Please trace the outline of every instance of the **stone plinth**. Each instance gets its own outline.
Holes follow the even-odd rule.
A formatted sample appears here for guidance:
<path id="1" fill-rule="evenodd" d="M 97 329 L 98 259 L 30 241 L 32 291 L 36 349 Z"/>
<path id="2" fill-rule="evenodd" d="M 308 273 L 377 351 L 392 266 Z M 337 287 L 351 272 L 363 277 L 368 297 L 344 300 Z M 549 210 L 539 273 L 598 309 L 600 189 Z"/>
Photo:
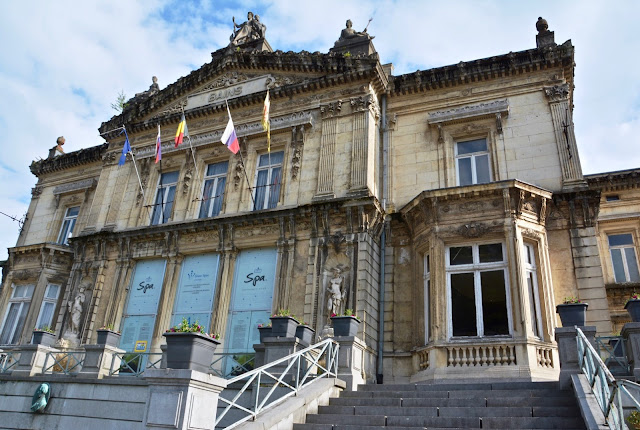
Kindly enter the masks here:
<path id="1" fill-rule="evenodd" d="M 261 344 L 253 345 L 256 352 L 255 366 L 259 367 L 285 357 L 305 348 L 298 338 L 294 337 L 266 337 Z M 286 368 L 288 364 L 286 361 L 270 369 L 270 373 L 281 374 Z M 295 374 L 295 369 L 292 367 L 290 374 Z"/>
<path id="2" fill-rule="evenodd" d="M 185 430 L 190 429 L 213 429 L 216 417 L 219 394 L 227 385 L 226 380 L 209 374 L 187 369 L 147 369 L 144 374 L 149 384 L 150 395 L 146 407 L 144 422 L 145 428 L 168 428 Z"/>
<path id="3" fill-rule="evenodd" d="M 559 381 L 562 389 L 567 388 L 571 385 L 570 375 L 577 374 L 581 372 L 578 359 L 577 340 L 576 338 L 577 334 L 575 327 L 560 327 L 555 329 L 555 339 L 558 345 L 558 352 L 560 360 L 560 370 Z M 580 328 L 591 344 L 595 349 L 595 342 L 596 326 L 585 326 Z"/>
<path id="4" fill-rule="evenodd" d="M 85 356 L 81 371 L 79 372 L 79 376 L 83 377 L 96 378 L 102 379 L 105 376 L 109 376 L 113 359 L 116 354 L 122 354 L 127 351 L 115 347 L 104 344 L 95 344 L 93 345 L 84 345 L 85 352 Z"/>
<path id="5" fill-rule="evenodd" d="M 624 325 L 621 331 L 621 335 L 624 340 L 631 372 L 637 380 L 640 378 L 640 322 L 631 322 Z"/>
<path id="6" fill-rule="evenodd" d="M 12 371 L 12 375 L 19 376 L 32 376 L 43 373 L 47 353 L 56 353 L 60 351 L 57 349 L 41 345 L 35 345 L 29 344 L 20 346 L 20 357 L 16 366 Z M 53 364 L 52 360 L 49 364 Z"/>
<path id="7" fill-rule="evenodd" d="M 347 390 L 352 391 L 357 390 L 357 385 L 365 383 L 365 360 L 366 346 L 364 342 L 355 336 L 337 336 L 333 338 L 339 344 L 338 363 L 338 378 L 345 381 L 347 385 Z"/>

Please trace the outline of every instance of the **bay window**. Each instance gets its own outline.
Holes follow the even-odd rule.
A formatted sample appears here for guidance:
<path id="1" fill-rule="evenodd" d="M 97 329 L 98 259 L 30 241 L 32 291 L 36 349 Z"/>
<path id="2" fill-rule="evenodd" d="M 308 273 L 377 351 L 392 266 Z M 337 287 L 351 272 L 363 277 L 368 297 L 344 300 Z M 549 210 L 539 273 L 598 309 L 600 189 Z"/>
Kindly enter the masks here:
<path id="1" fill-rule="evenodd" d="M 508 335 L 511 333 L 510 306 L 508 286 L 507 263 L 503 243 L 489 243 L 446 247 L 446 269 L 447 273 L 449 333 L 451 337 L 486 336 Z"/>

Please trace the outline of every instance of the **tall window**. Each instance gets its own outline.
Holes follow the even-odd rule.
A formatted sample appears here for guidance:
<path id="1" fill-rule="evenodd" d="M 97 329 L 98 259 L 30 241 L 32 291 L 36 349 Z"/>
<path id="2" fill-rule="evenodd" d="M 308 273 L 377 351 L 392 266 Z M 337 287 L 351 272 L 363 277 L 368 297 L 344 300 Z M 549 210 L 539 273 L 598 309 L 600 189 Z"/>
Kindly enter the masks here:
<path id="1" fill-rule="evenodd" d="M 425 329 L 425 344 L 429 343 L 430 329 L 430 312 L 429 308 L 430 298 L 430 258 L 427 254 L 424 259 L 424 307 Z"/>
<path id="2" fill-rule="evenodd" d="M 539 292 L 537 274 L 537 269 L 535 253 L 535 249 L 533 245 L 529 244 L 524 244 L 524 252 L 525 256 L 524 271 L 526 278 L 528 295 L 530 306 L 531 324 L 534 335 L 538 337 L 542 337 L 542 325 Z"/>
<path id="3" fill-rule="evenodd" d="M 458 185 L 462 186 L 475 184 L 486 183 L 490 182 L 491 176 L 489 161 L 489 156 L 486 139 L 474 140 L 456 143 L 456 162 Z"/>
<path id="4" fill-rule="evenodd" d="M 75 226 L 79 211 L 79 207 L 71 207 L 66 210 L 62 225 L 58 238 L 57 242 L 58 244 L 67 245 L 68 243 L 68 239 L 72 236 L 73 230 Z"/>
<path id="5" fill-rule="evenodd" d="M 199 218 L 204 218 L 217 216 L 220 212 L 223 200 L 228 166 L 228 161 L 208 165 L 204 185 L 202 201 L 200 208 Z"/>
<path id="6" fill-rule="evenodd" d="M 53 320 L 54 312 L 56 305 L 60 287 L 57 285 L 49 284 L 46 289 L 42 304 L 40 310 L 36 326 L 36 328 L 42 328 L 45 326 L 51 327 Z"/>
<path id="7" fill-rule="evenodd" d="M 632 234 L 616 234 L 614 235 L 609 235 L 608 238 L 612 262 L 616 283 L 631 282 L 640 282 L 640 277 Z"/>
<path id="8" fill-rule="evenodd" d="M 260 155 L 258 163 L 255 193 L 254 200 L 255 198 L 254 210 L 269 209 L 276 207 L 279 199 L 282 167 L 284 153 L 283 151 Z"/>
<path id="9" fill-rule="evenodd" d="M 451 336 L 485 336 L 510 335 L 510 325 L 507 274 L 507 265 L 502 243 L 497 243 L 462 246 L 448 247 L 446 255 L 447 261 L 447 278 L 449 293 L 449 332 Z"/>
<path id="10" fill-rule="evenodd" d="M 0 344 L 16 344 L 20 338 L 28 311 L 34 287 L 33 285 L 19 285 L 14 288 L 7 310 L 3 324 L 2 332 L 0 334 Z"/>
<path id="11" fill-rule="evenodd" d="M 178 170 L 174 172 L 164 173 L 161 176 L 159 181 L 151 219 L 151 225 L 156 225 L 165 223 L 170 220 L 179 173 Z"/>

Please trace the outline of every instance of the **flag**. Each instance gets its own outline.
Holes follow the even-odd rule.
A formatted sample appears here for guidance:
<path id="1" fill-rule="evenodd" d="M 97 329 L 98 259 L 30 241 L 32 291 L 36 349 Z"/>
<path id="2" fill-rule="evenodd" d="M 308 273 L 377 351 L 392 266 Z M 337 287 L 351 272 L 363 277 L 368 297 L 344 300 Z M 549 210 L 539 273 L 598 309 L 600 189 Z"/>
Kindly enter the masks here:
<path id="1" fill-rule="evenodd" d="M 229 109 L 228 110 L 229 120 L 221 138 L 222 143 L 226 145 L 230 151 L 232 151 L 235 155 L 239 150 L 239 142 L 235 130 Z"/>
<path id="2" fill-rule="evenodd" d="M 263 113 L 261 123 L 264 129 L 267 133 L 268 152 L 270 152 L 270 116 L 269 118 L 270 112 L 270 101 L 269 90 L 267 90 L 263 108 Z"/>
<path id="3" fill-rule="evenodd" d="M 159 123 L 157 126 L 158 128 L 158 132 L 156 142 L 156 148 L 155 153 L 156 157 L 155 159 L 155 163 L 157 163 L 161 160 L 162 156 L 161 151 L 161 131 Z"/>
<path id="4" fill-rule="evenodd" d="M 123 148 L 121 157 L 120 157 L 118 165 L 121 166 L 125 164 L 126 158 L 126 153 L 131 152 L 131 148 L 127 132 L 126 134 L 126 129 L 123 128 L 123 132 L 125 133 L 125 140 Z"/>
<path id="5" fill-rule="evenodd" d="M 185 117 L 184 112 L 182 114 L 181 122 L 179 123 L 175 138 L 175 147 L 177 148 L 179 144 L 183 143 L 183 138 L 184 136 L 188 136 L 188 130 Z"/>

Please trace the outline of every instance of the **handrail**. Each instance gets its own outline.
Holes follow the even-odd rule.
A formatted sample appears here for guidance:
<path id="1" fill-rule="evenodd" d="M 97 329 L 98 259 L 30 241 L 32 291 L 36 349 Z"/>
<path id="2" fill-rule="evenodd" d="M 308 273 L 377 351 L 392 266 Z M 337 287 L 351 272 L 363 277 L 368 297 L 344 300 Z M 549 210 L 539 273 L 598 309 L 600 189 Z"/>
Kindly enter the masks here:
<path id="1" fill-rule="evenodd" d="M 576 326 L 576 334 L 579 366 L 581 370 L 586 376 L 598 404 L 610 428 L 616 430 L 620 430 L 627 429 L 624 416 L 623 400 L 630 401 L 633 407 L 640 412 L 640 403 L 638 400 L 640 393 L 640 385 L 630 381 L 623 380 L 617 381 L 613 376 L 599 355 L 584 334 L 580 328 Z M 630 389 L 636 390 L 638 394 L 635 397 L 630 391 Z"/>
<path id="2" fill-rule="evenodd" d="M 231 429 L 244 422 L 255 417 L 262 411 L 277 404 L 294 395 L 302 388 L 323 377 L 337 376 L 338 362 L 338 351 L 339 345 L 332 339 L 326 339 L 316 344 L 238 376 L 228 380 L 227 385 L 227 390 L 240 383 L 245 382 L 232 399 L 223 398 L 224 390 L 219 397 L 219 408 L 224 407 L 217 415 L 215 426 L 217 427 L 229 412 L 235 410 L 242 417 L 224 426 L 226 430 Z"/>
<path id="3" fill-rule="evenodd" d="M 84 364 L 85 354 L 86 354 L 84 350 L 64 350 L 66 351 L 54 352 L 48 352 L 45 357 L 42 373 L 62 373 L 66 375 L 71 375 L 79 372 Z M 48 365 L 50 359 L 53 360 L 53 364 Z"/>
<path id="4" fill-rule="evenodd" d="M 20 355 L 20 351 L 2 351 L 0 354 L 0 374 L 6 373 L 10 373 L 13 367 L 17 366 Z"/>

